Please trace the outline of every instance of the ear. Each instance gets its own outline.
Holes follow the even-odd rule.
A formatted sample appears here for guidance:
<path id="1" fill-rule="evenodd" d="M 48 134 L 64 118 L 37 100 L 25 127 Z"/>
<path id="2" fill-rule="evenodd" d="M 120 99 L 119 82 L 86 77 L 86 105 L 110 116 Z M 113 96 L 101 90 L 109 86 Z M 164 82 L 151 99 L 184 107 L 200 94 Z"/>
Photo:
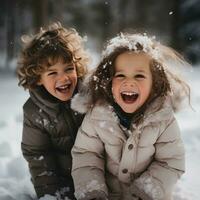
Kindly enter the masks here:
<path id="1" fill-rule="evenodd" d="M 37 83 L 38 87 L 39 86 L 43 85 L 42 81 L 40 79 Z"/>

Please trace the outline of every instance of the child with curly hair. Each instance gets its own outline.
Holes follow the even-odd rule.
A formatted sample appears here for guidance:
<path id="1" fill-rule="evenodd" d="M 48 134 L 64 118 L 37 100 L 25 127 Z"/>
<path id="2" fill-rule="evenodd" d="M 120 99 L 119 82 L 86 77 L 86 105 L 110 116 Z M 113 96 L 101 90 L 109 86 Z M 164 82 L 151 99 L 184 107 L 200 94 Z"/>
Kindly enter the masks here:
<path id="1" fill-rule="evenodd" d="M 75 113 L 70 107 L 71 99 L 78 91 L 80 83 L 87 72 L 88 57 L 83 47 L 83 40 L 74 29 L 66 29 L 58 22 L 50 25 L 46 28 L 41 30 L 35 35 L 31 37 L 27 36 L 22 37 L 25 46 L 21 53 L 18 64 L 18 71 L 19 85 L 29 90 L 30 96 L 23 107 L 24 116 L 23 127 L 23 134 L 21 146 L 23 154 L 28 163 L 32 181 L 38 198 L 47 195 L 55 195 L 59 199 L 63 199 L 67 197 L 71 199 L 75 199 L 73 195 L 74 191 L 73 181 L 71 175 L 71 168 L 72 164 L 71 153 L 71 149 L 74 143 L 77 131 L 83 119 L 83 115 Z"/>
<path id="2" fill-rule="evenodd" d="M 89 94 L 91 97 L 86 101 L 83 93 L 77 94 L 72 101 L 72 107 L 80 112 L 88 111 L 78 132 L 77 137 L 72 152 L 73 163 L 72 166 L 72 176 L 74 180 L 75 188 L 75 195 L 78 200 L 104 199 L 115 200 L 170 200 L 172 195 L 172 191 L 177 181 L 184 172 L 185 168 L 184 147 L 181 139 L 180 132 L 174 113 L 181 101 L 187 97 L 190 99 L 190 91 L 189 87 L 176 73 L 171 65 L 175 60 L 177 64 L 187 64 L 187 62 L 172 49 L 157 42 L 152 38 L 145 35 L 135 34 L 122 34 L 110 40 L 106 48 L 103 53 L 103 57 L 100 63 L 89 80 Z M 81 102 L 85 107 L 81 107 Z"/>

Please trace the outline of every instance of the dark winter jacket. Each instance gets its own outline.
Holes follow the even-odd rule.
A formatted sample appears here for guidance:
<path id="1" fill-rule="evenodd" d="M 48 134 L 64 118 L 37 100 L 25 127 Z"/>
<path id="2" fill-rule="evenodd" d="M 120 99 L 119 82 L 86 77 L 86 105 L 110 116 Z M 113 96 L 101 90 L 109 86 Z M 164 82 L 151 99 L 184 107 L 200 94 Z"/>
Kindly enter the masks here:
<path id="1" fill-rule="evenodd" d="M 58 100 L 52 96 L 42 87 L 38 87 L 34 92 L 30 92 L 30 97 L 24 105 L 23 109 L 24 111 L 24 122 L 23 126 L 22 149 L 23 155 L 28 162 L 33 184 L 38 197 L 44 196 L 45 194 L 49 194 L 53 195 L 59 191 L 68 193 L 65 195 L 72 199 L 74 190 L 71 172 L 72 161 L 70 152 L 75 140 L 76 135 L 78 128 L 82 122 L 83 116 L 75 112 L 70 109 L 70 101 L 65 103 Z"/>

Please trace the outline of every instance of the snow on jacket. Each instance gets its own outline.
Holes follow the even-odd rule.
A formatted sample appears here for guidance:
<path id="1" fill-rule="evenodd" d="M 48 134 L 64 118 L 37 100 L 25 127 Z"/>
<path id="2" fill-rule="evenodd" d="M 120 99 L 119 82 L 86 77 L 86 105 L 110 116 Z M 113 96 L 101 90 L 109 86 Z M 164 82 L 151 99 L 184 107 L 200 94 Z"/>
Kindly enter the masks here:
<path id="1" fill-rule="evenodd" d="M 150 107 L 145 113 L 143 122 L 137 126 L 132 123 L 130 131 L 122 126 L 113 110 L 112 106 L 108 105 L 98 105 L 88 111 L 79 130 L 72 152 L 73 161 L 72 172 L 72 176 L 74 180 L 75 188 L 75 195 L 78 200 L 87 200 L 99 197 L 102 199 L 117 200 L 134 200 L 138 199 L 149 200 L 170 200 L 171 198 L 173 187 L 185 170 L 184 149 L 180 135 L 180 131 L 175 118 L 170 100 L 166 100 L 163 106 L 158 110 L 159 99 L 150 106 Z M 82 108 L 79 99 L 82 97 L 79 95 L 74 99 L 73 108 Z M 86 101 L 82 103 L 87 107 Z"/>
<path id="2" fill-rule="evenodd" d="M 23 134 L 21 147 L 22 149 L 23 155 L 28 162 L 31 175 L 31 179 L 38 197 L 44 196 L 46 194 L 50 194 L 52 195 L 60 190 L 62 193 L 67 192 L 72 198 L 74 189 L 73 182 L 71 175 L 72 158 L 71 157 L 71 149 L 74 143 L 77 132 L 84 116 L 77 114 L 71 110 L 69 103 L 63 103 L 50 96 L 42 87 L 38 87 L 34 92 L 30 92 L 30 97 L 24 105 L 23 109 L 24 111 L 24 115 Z"/>

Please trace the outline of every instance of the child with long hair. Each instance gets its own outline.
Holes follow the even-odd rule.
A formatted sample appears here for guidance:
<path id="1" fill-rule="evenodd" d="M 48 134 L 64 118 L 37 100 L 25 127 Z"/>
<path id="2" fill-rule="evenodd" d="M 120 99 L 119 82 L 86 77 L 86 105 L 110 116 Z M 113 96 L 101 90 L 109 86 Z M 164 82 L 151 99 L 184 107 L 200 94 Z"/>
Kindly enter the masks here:
<path id="1" fill-rule="evenodd" d="M 106 48 L 103 53 L 103 58 L 89 80 L 89 98 L 87 102 L 85 98 L 81 93 L 74 97 L 72 104 L 73 108 L 81 112 L 88 110 L 86 115 L 80 128 L 72 151 L 73 162 L 72 171 L 75 187 L 75 195 L 78 200 L 100 199 L 119 200 L 134 200 L 138 199 L 147 200 L 170 200 L 172 197 L 172 191 L 177 181 L 184 172 L 185 168 L 184 147 L 181 139 L 180 132 L 174 113 L 177 109 L 179 104 L 187 97 L 190 99 L 190 91 L 189 87 L 176 73 L 174 69 L 173 61 L 177 64 L 188 64 L 179 54 L 167 46 L 162 45 L 146 35 L 134 34 L 121 34 L 110 40 Z"/>
<path id="2" fill-rule="evenodd" d="M 56 196 L 57 199 L 64 199 L 66 198 L 75 199 L 73 195 L 74 191 L 73 181 L 71 175 L 72 160 L 71 155 L 71 149 L 74 143 L 77 131 L 83 119 L 83 115 L 75 113 L 70 107 L 72 96 L 78 92 L 80 84 L 87 71 L 88 56 L 83 46 L 83 38 L 73 29 L 66 29 L 59 22 L 50 24 L 47 28 L 43 28 L 36 34 L 32 36 L 23 36 L 24 47 L 21 53 L 18 64 L 18 71 L 19 85 L 29 90 L 30 96 L 23 107 L 24 114 L 23 133 L 21 146 L 24 158 L 27 160 L 31 176 L 31 180 L 34 186 L 38 198 L 47 195 Z"/>

